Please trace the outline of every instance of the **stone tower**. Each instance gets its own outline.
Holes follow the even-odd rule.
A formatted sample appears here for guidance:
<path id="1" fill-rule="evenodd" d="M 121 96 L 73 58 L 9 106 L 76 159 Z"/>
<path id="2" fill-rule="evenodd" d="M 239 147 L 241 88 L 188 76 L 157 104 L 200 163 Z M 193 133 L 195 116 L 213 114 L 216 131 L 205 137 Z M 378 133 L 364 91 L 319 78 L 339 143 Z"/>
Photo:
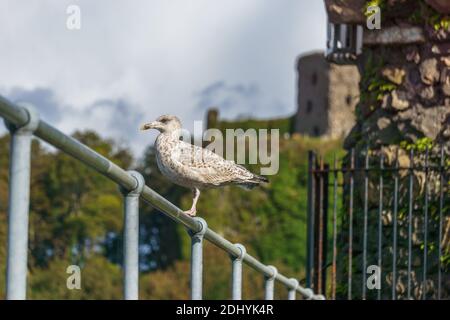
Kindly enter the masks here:
<path id="1" fill-rule="evenodd" d="M 356 66 L 343 66 L 327 62 L 323 52 L 316 52 L 300 56 L 297 62 L 298 84 L 297 82 L 298 94 L 297 98 L 298 108 L 295 120 L 295 131 L 304 134 L 311 136 L 322 136 L 330 138 L 340 138 L 346 136 L 354 125 L 355 121 L 354 111 L 359 99 L 359 74 Z"/>

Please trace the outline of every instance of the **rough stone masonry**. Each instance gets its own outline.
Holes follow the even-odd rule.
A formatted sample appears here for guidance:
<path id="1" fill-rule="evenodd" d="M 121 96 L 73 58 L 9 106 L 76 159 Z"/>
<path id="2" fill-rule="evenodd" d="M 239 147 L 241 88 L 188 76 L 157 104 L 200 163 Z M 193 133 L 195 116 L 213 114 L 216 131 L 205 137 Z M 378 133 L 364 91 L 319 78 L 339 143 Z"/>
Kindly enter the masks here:
<path id="1" fill-rule="evenodd" d="M 364 42 L 363 53 L 357 62 L 361 74 L 360 89 L 360 101 L 356 108 L 356 123 L 345 141 L 345 149 L 355 148 L 358 160 L 363 161 L 364 151 L 368 146 L 374 155 L 384 154 L 388 166 L 394 165 L 396 149 L 399 149 L 399 162 L 406 166 L 410 165 L 409 156 L 409 149 L 417 150 L 413 165 L 424 165 L 424 147 L 428 146 L 430 151 L 429 162 L 436 165 L 439 161 L 440 146 L 444 148 L 447 160 L 450 154 L 450 17 L 450 2 L 437 0 L 382 0 L 376 1 L 354 0 L 325 0 L 329 20 L 334 23 L 366 24 L 365 9 L 369 2 L 378 4 L 381 9 L 381 30 L 364 30 Z M 430 233 L 430 262 L 427 269 L 429 276 L 425 284 L 421 281 L 423 246 L 423 197 L 425 181 L 429 181 L 430 203 L 430 229 L 436 222 L 436 204 L 440 187 L 438 175 L 431 173 L 426 177 L 423 172 L 415 171 L 414 175 L 415 187 L 413 250 L 413 298 L 437 298 L 437 276 L 436 233 Z M 396 290 L 399 298 L 406 298 L 406 278 L 405 263 L 408 255 L 405 249 L 406 237 L 406 221 L 399 220 L 399 266 Z M 393 249 L 388 246 L 392 239 L 391 231 L 392 209 L 386 209 L 383 213 L 385 228 L 385 260 L 389 261 Z M 444 219 L 444 233 L 441 242 L 445 259 L 449 255 L 450 245 L 450 218 L 447 210 Z M 447 264 L 443 266 L 444 277 L 441 298 L 449 297 L 450 283 Z M 383 267 L 383 286 L 392 286 L 391 264 L 386 263 Z M 361 226 L 361 200 L 362 194 L 357 194 L 355 202 L 356 209 L 355 230 Z M 400 180 L 401 200 L 407 195 L 406 172 L 402 171 Z M 378 198 L 369 196 L 369 214 L 376 215 Z M 355 238 L 355 262 L 360 261 L 361 238 Z M 377 195 L 378 188 L 375 182 L 371 184 L 371 193 Z M 392 203 L 392 196 L 386 195 L 385 203 L 388 208 Z M 448 199 L 449 189 L 447 183 L 444 187 L 444 196 Z M 369 233 L 376 234 L 376 222 L 375 226 L 369 227 Z M 392 184 L 387 183 L 385 190 L 392 193 Z M 385 290 L 382 297 L 389 298 L 390 290 Z M 339 271 L 344 278 L 346 272 L 345 268 Z M 357 176 L 355 183 L 359 183 L 362 178 Z M 345 297 L 346 287 L 340 289 Z M 344 233 L 340 239 L 346 239 Z M 342 247 L 346 245 L 343 240 Z"/>

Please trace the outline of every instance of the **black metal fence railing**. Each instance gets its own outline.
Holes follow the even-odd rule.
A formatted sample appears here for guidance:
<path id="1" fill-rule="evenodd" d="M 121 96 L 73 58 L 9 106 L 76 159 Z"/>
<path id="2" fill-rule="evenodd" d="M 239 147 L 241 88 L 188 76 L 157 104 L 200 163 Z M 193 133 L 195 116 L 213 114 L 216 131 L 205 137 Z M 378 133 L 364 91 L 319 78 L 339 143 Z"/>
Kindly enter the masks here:
<path id="1" fill-rule="evenodd" d="M 323 294 L 332 299 L 450 299 L 450 208 L 449 204 L 450 192 L 448 177 L 450 162 L 446 157 L 446 148 L 430 145 L 425 147 L 390 148 L 386 147 L 379 151 L 361 150 L 357 152 L 353 150 L 339 162 L 336 158 L 327 161 L 313 152 L 309 152 L 307 256 L 307 285 L 319 294 Z"/>

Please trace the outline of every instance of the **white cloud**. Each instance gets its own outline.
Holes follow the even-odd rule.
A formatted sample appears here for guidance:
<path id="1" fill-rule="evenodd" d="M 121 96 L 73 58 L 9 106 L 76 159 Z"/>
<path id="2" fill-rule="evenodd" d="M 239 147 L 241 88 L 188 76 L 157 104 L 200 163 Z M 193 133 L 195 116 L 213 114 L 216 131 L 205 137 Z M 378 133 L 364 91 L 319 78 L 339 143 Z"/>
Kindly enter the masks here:
<path id="1" fill-rule="evenodd" d="M 215 83 L 223 82 L 224 86 L 220 93 L 216 92 L 212 103 L 233 100 L 245 110 L 256 110 L 254 115 L 264 117 L 293 112 L 295 108 L 295 60 L 298 54 L 309 50 L 325 47 L 325 13 L 322 1 L 293 0 L 273 1 L 249 0 L 208 1 L 158 0 L 111 1 L 103 0 L 40 1 L 4 0 L 0 3 L 0 47 L 2 54 L 0 58 L 0 94 L 7 95 L 15 88 L 29 92 L 44 88 L 53 94 L 49 103 L 61 104 L 60 118 L 49 119 L 63 131 L 70 132 L 75 128 L 86 127 L 98 128 L 97 123 L 107 123 L 102 134 L 126 138 L 137 128 L 127 128 L 137 122 L 145 122 L 165 113 L 173 113 L 183 119 L 189 129 L 193 127 L 193 120 L 204 119 L 204 110 L 197 107 L 206 103 L 198 94 Z M 75 3 L 81 7 L 81 31 L 66 30 L 66 7 Z M 239 86 L 257 89 L 251 98 L 238 98 L 232 89 Z M 139 135 L 139 140 L 131 142 L 135 151 L 143 150 L 146 139 L 151 143 L 150 135 Z M 125 118 L 112 117 L 121 101 L 126 103 Z M 100 101 L 114 102 L 104 104 L 93 112 L 91 107 Z M 233 106 L 231 115 L 238 114 L 241 107 Z M 245 108 L 247 103 L 251 105 L 259 104 L 261 108 Z"/>
<path id="2" fill-rule="evenodd" d="M 199 93 L 198 97 L 199 101 L 195 110 L 198 113 L 205 114 L 209 108 L 214 107 L 220 108 L 220 117 L 225 119 L 248 118 L 254 116 L 256 110 L 259 115 L 274 115 L 285 114 L 290 111 L 283 105 L 281 101 L 268 98 L 260 89 L 258 85 L 254 84 L 238 84 L 230 85 L 222 81 L 220 81 L 210 85 Z"/>

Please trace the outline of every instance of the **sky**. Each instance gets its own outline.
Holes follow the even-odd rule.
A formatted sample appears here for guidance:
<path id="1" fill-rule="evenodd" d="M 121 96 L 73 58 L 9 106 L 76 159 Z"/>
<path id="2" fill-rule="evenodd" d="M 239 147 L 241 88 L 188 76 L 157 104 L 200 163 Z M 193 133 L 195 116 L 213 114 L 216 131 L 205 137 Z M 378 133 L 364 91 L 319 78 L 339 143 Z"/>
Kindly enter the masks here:
<path id="1" fill-rule="evenodd" d="M 163 114 L 173 114 L 179 117 L 187 129 L 192 130 L 195 120 L 204 120 L 207 109 L 213 106 L 219 108 L 221 117 L 231 119 L 250 116 L 260 118 L 291 115 L 296 109 L 296 77 L 295 64 L 298 56 L 307 52 L 324 49 L 326 42 L 326 16 L 323 0 L 232 0 L 222 1 L 200 0 L 135 0 L 131 1 L 91 0 L 43 0 L 37 1 L 15 0 L 1 0 L 0 8 L 0 95 L 15 101 L 25 101 L 35 104 L 43 120 L 69 134 L 77 130 L 94 129 L 102 135 L 128 145 L 138 157 L 147 145 L 152 143 L 157 133 L 139 132 L 139 126 Z M 80 29 L 70 30 L 66 24 L 71 14 L 66 12 L 70 5 L 77 5 L 80 10 Z M 6 130 L 0 124 L 0 134 Z"/>

